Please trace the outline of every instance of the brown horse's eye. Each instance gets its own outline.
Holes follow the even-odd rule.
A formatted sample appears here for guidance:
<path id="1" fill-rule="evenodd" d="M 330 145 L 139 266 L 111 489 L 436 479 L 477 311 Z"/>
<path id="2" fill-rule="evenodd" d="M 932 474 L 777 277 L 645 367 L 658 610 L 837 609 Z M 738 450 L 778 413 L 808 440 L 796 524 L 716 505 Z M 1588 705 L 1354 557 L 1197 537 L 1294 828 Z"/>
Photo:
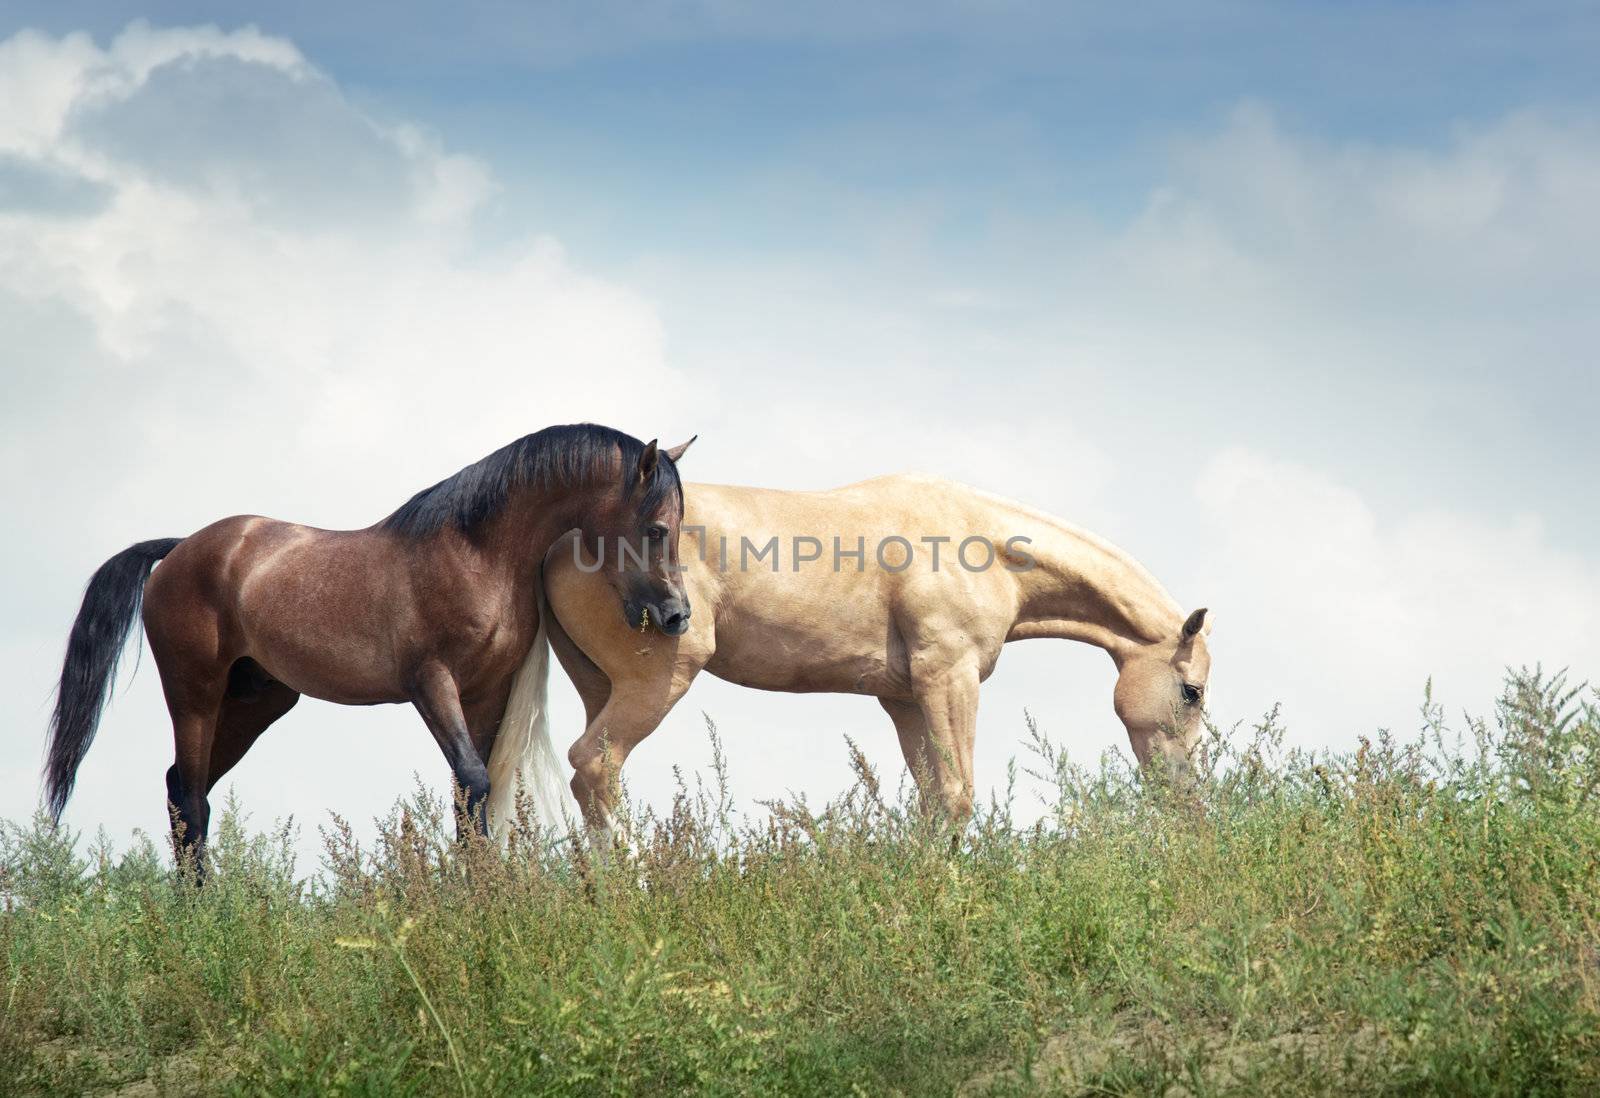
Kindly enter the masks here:
<path id="1" fill-rule="evenodd" d="M 1188 683 L 1182 683 L 1182 694 L 1185 703 L 1190 705 L 1197 704 L 1200 700 L 1203 694 L 1203 687 Z"/>
<path id="2" fill-rule="evenodd" d="M 668 534 L 668 530 L 666 526 L 660 524 L 656 524 L 649 527 L 646 532 L 648 539 L 653 542 L 659 542 L 665 540 Z"/>

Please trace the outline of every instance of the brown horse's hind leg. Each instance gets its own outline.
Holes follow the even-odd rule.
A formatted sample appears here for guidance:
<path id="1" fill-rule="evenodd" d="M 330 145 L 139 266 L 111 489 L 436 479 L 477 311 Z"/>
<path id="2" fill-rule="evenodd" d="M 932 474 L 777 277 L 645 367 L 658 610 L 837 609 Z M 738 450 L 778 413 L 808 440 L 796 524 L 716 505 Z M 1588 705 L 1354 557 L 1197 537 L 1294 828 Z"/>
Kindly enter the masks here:
<path id="1" fill-rule="evenodd" d="M 232 657 L 225 654 L 230 646 L 229 633 L 213 597 L 219 563 L 195 552 L 187 541 L 160 565 L 147 583 L 143 607 L 145 629 L 173 726 L 175 762 L 165 775 L 175 854 L 190 859 L 198 875 L 203 871 L 203 846 L 208 829 L 211 758 L 220 712 L 229 684 Z"/>
<path id="2" fill-rule="evenodd" d="M 209 808 L 207 797 L 212 749 L 220 710 L 226 686 L 226 667 L 206 668 L 198 661 L 175 660 L 163 637 L 151 629 L 152 648 L 161 677 L 174 732 L 175 763 L 166 774 L 167 793 L 175 853 L 191 858 L 198 873 L 201 868 L 201 855 L 209 824 Z"/>
<path id="3" fill-rule="evenodd" d="M 207 791 L 214 787 L 240 760 L 266 728 L 288 712 L 299 700 L 300 694 L 278 681 L 251 682 L 242 686 L 231 680 L 229 693 L 222 703 L 210 756 Z"/>
<path id="4" fill-rule="evenodd" d="M 166 774 L 168 800 L 175 853 L 190 859 L 198 874 L 202 872 L 202 852 L 209 825 L 209 806 L 208 799 L 210 759 L 217 720 L 217 706 L 179 706 L 168 699 L 173 721 L 176 761 Z"/>

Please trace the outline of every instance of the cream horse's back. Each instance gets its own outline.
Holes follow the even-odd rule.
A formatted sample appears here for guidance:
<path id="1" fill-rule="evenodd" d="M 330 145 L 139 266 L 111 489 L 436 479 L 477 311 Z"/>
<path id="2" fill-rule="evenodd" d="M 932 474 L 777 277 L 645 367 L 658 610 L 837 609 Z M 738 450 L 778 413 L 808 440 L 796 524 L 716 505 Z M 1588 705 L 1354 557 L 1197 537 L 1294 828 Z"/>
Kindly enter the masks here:
<path id="1" fill-rule="evenodd" d="M 1133 559 L 1095 536 L 1009 500 L 935 478 L 900 474 L 823 492 L 793 492 L 715 485 L 687 485 L 681 549 L 692 616 L 687 634 L 671 638 L 622 619 L 606 580 L 583 570 L 571 541 L 558 543 L 544 563 L 551 643 L 585 701 L 588 727 L 570 751 L 574 792 L 593 825 L 605 826 L 616 794 L 610 780 L 635 746 L 655 729 L 702 669 L 728 681 L 768 690 L 875 695 L 893 721 L 908 764 L 923 782 L 924 802 L 960 820 L 970 813 L 975 784 L 972 763 L 978 692 L 1008 640 L 1052 636 L 1088 641 L 1109 651 L 1120 670 L 1115 702 L 1140 760 L 1182 762 L 1198 732 L 1200 703 L 1209 669 L 1201 610 L 1185 619 L 1175 602 Z"/>
<path id="2" fill-rule="evenodd" d="M 685 522 L 706 527 L 706 560 L 691 559 L 688 544 L 681 549 L 699 586 L 710 618 L 699 623 L 713 645 L 706 668 L 718 677 L 744 685 L 771 690 L 856 693 L 910 701 L 913 695 L 911 655 L 944 640 L 964 646 L 975 640 L 981 650 L 972 653 L 984 678 L 992 669 L 1015 611 L 1015 584 L 998 563 L 982 571 L 967 571 L 955 560 L 956 544 L 924 541 L 955 530 L 980 534 L 1001 545 L 1010 534 L 982 511 L 977 497 L 923 477 L 885 477 L 830 491 L 807 493 L 699 486 L 697 509 Z M 776 550 L 758 561 L 755 554 L 777 537 Z M 984 556 L 972 545 L 969 557 Z"/>

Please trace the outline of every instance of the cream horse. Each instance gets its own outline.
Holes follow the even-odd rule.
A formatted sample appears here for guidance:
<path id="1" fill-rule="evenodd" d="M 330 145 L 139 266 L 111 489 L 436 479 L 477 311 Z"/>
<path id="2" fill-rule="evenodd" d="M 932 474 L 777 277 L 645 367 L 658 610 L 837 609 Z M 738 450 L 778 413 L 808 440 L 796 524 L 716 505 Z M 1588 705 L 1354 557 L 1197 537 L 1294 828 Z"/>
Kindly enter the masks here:
<path id="1" fill-rule="evenodd" d="M 1066 638 L 1102 647 L 1118 668 L 1113 704 L 1141 764 L 1189 774 L 1189 755 L 1200 734 L 1209 667 L 1207 610 L 1187 615 L 1148 572 L 1124 551 L 1057 518 L 998 496 L 935 478 L 899 474 L 814 494 L 702 484 L 686 486 L 681 551 L 691 616 L 686 633 L 672 637 L 619 614 L 612 584 L 568 539 L 554 545 L 544 563 L 549 641 L 583 698 L 588 727 L 569 751 L 572 790 L 592 827 L 608 829 L 617 794 L 614 779 L 633 748 L 655 730 L 702 669 L 731 682 L 767 690 L 875 695 L 892 720 L 925 808 L 964 822 L 971 814 L 974 796 L 973 749 L 980 684 L 992 673 L 1004 642 L 1032 638 Z"/>

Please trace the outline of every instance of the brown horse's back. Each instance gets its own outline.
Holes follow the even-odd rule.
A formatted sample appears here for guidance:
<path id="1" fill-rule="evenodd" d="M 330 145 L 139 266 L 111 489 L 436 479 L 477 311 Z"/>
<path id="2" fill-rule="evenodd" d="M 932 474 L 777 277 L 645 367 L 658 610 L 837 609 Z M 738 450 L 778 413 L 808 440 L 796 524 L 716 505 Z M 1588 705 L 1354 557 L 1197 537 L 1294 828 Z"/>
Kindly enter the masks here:
<path id="1" fill-rule="evenodd" d="M 391 562 L 397 548 L 374 531 L 329 531 L 257 516 L 234 516 L 209 525 L 183 541 L 153 573 L 145 592 L 144 621 L 163 680 L 200 678 L 188 689 L 221 693 L 217 675 L 242 658 L 254 659 L 270 677 L 301 693 L 337 702 L 360 704 L 404 700 L 396 665 L 394 611 L 406 601 L 395 597 L 396 570 L 382 566 Z"/>

